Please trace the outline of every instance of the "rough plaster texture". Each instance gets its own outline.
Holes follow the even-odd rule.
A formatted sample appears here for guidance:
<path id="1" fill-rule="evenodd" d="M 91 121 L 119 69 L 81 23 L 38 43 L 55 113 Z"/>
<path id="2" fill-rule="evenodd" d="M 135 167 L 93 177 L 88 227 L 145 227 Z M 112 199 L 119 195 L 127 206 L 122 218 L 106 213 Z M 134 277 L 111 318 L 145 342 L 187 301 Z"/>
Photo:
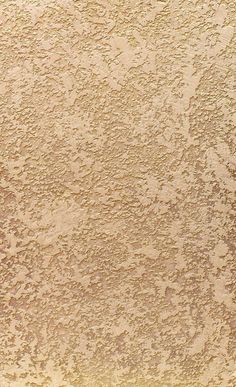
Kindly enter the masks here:
<path id="1" fill-rule="evenodd" d="M 233 130 L 236 116 L 234 112 L 235 36 L 235 0 L 196 0 L 0 0 L 0 109 L 1 221 L 0 361 L 0 387 L 87 387 L 111 386 L 134 387 L 236 387 L 235 334 L 236 329 L 234 245 L 235 139 Z"/>

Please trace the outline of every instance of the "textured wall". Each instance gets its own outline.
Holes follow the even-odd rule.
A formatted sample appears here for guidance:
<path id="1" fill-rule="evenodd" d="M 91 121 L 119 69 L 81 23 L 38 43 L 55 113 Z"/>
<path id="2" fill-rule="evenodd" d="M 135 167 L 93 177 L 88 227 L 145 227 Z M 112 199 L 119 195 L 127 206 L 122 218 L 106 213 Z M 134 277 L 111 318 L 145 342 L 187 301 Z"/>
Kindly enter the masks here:
<path id="1" fill-rule="evenodd" d="M 234 177 L 235 163 L 233 130 L 235 122 L 233 85 L 235 70 L 234 32 L 236 0 L 125 0 L 0 0 L 0 164 L 1 168 L 0 265 L 1 269 L 0 316 L 0 387 L 97 387 L 101 386 L 144 387 L 236 387 L 235 336 L 236 328 L 234 246 L 234 214 L 233 207 L 236 184 Z"/>

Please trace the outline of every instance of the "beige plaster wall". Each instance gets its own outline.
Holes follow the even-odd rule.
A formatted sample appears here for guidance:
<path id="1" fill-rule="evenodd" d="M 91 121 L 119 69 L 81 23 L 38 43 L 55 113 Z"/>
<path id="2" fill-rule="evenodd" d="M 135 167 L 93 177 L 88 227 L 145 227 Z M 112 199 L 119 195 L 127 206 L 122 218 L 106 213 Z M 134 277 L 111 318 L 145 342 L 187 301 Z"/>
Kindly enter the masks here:
<path id="1" fill-rule="evenodd" d="M 236 7 L 234 0 L 49 0 L 0 0 L 0 150 L 1 185 L 0 232 L 1 245 L 0 256 L 0 387 L 112 387 L 236 387 L 235 334 L 236 329 L 234 244 L 235 230 L 235 137 L 233 132 L 236 116 L 234 112 L 235 38 L 234 32 Z"/>

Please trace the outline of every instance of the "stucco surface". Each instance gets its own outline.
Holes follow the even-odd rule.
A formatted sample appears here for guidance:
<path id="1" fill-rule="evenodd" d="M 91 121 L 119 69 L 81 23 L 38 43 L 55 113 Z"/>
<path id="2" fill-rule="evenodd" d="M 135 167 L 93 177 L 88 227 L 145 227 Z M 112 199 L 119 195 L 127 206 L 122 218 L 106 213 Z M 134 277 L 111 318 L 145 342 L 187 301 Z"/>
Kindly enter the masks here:
<path id="1" fill-rule="evenodd" d="M 0 215 L 0 387 L 220 387 L 236 387 L 235 334 L 236 328 L 235 287 L 235 131 L 235 18 L 236 8 L 234 0 L 165 0 L 0 0 L 0 198 L 1 202 Z"/>

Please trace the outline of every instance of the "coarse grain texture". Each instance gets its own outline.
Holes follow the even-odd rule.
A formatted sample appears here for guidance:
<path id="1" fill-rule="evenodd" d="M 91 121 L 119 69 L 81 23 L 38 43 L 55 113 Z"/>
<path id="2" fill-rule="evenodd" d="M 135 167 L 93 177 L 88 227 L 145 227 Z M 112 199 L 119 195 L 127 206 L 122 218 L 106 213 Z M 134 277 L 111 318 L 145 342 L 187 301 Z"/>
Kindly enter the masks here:
<path id="1" fill-rule="evenodd" d="M 0 0 L 0 7 L 0 240 L 0 387 L 236 387 L 235 220 L 236 161 L 235 142 L 235 36 L 236 0 Z"/>

